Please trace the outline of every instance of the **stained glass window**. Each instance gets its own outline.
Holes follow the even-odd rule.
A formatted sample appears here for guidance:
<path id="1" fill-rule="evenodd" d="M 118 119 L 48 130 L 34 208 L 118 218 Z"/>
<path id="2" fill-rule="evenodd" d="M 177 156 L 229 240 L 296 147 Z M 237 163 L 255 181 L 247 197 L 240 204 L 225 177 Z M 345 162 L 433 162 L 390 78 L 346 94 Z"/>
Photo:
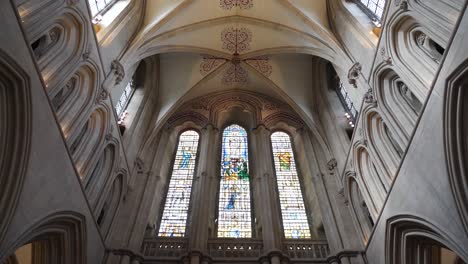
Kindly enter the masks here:
<path id="1" fill-rule="evenodd" d="M 271 140 L 273 152 L 276 175 L 282 216 L 284 233 L 286 238 L 301 239 L 311 238 L 310 230 L 305 208 L 300 184 L 298 176 L 293 152 L 289 135 L 283 132 L 276 132 L 271 135 Z"/>
<path id="2" fill-rule="evenodd" d="M 159 236 L 168 237 L 181 237 L 185 236 L 186 227 L 193 177 L 195 166 L 199 137 L 198 133 L 192 130 L 181 133 L 177 148 L 172 173 L 166 198 L 166 200 L 159 231 Z"/>
<path id="3" fill-rule="evenodd" d="M 248 142 L 246 130 L 238 125 L 234 124 L 225 129 L 223 133 L 222 143 L 221 174 L 218 211 L 218 237 L 246 238 L 250 238 L 252 234 L 251 223 L 251 203 L 250 180 L 248 162 Z"/>
<path id="4" fill-rule="evenodd" d="M 379 21 L 381 20 L 385 5 L 386 0 L 359 0 L 361 4 L 362 5 L 376 17 Z"/>

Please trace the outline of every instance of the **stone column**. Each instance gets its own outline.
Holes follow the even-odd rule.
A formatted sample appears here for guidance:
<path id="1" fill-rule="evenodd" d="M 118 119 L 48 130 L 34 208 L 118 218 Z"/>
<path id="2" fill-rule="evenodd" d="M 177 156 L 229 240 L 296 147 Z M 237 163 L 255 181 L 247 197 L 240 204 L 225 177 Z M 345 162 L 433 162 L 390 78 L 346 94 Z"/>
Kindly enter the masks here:
<path id="1" fill-rule="evenodd" d="M 201 132 L 200 139 L 198 162 L 192 189 L 191 222 L 189 233 L 189 246 L 192 251 L 197 251 L 206 254 L 208 242 L 210 221 L 210 215 L 215 211 L 214 207 L 216 198 L 216 191 L 213 181 L 216 179 L 217 158 L 218 151 L 217 150 L 218 144 L 219 130 L 209 123 Z"/>
<path id="2" fill-rule="evenodd" d="M 274 169 L 270 139 L 271 132 L 263 125 L 259 125 L 253 132 L 252 135 L 253 165 L 254 190 L 256 199 L 256 212 L 259 216 L 262 227 L 262 235 L 265 252 L 272 251 L 278 251 L 281 247 L 282 236 L 278 198 L 276 190 L 276 184 L 274 176 Z"/>

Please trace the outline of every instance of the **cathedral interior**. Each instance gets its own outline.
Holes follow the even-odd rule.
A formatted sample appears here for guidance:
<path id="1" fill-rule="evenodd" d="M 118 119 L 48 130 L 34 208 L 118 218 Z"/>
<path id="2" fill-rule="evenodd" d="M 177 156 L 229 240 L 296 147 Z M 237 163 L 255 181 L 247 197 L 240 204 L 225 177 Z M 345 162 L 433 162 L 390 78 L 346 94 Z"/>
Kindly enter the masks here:
<path id="1" fill-rule="evenodd" d="M 0 264 L 307 264 L 468 264 L 468 89 L 468 0 L 1 0 L 0 5 L 0 167 Z"/>

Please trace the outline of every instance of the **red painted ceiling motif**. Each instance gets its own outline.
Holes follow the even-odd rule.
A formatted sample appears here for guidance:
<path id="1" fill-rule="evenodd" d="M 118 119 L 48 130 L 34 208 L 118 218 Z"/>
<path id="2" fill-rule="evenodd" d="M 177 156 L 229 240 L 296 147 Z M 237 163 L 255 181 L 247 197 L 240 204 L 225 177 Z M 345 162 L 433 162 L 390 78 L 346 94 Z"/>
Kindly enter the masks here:
<path id="1" fill-rule="evenodd" d="M 248 72 L 239 64 L 232 64 L 225 72 L 222 78 L 222 83 L 225 85 L 232 85 L 236 84 L 241 85 L 246 84 L 248 81 Z"/>
<path id="2" fill-rule="evenodd" d="M 238 7 L 245 10 L 249 9 L 253 7 L 253 0 L 220 0 L 220 7 L 225 10 L 230 10 L 234 7 Z"/>
<path id="3" fill-rule="evenodd" d="M 221 35 L 222 49 L 223 49 L 232 53 L 232 57 L 228 60 L 230 64 L 224 73 L 222 79 L 222 83 L 225 85 L 242 85 L 248 83 L 249 77 L 248 72 L 244 67 L 243 63 L 246 63 L 267 77 L 269 77 L 272 73 L 272 67 L 269 63 L 269 58 L 266 56 L 260 56 L 242 59 L 241 58 L 240 53 L 250 50 L 250 44 L 252 40 L 252 32 L 246 28 L 229 27 L 222 31 Z M 202 75 L 206 75 L 227 61 L 227 59 L 213 56 L 205 56 L 200 65 L 200 72 Z M 225 1 L 230 3 L 236 1 L 229 1 Z"/>
<path id="4" fill-rule="evenodd" d="M 202 75 L 206 75 L 207 74 L 213 70 L 217 68 L 225 62 L 226 62 L 226 59 L 216 57 L 212 56 L 205 56 L 202 61 L 200 65 L 200 72 Z"/>
<path id="5" fill-rule="evenodd" d="M 272 67 L 269 63 L 269 58 L 266 56 L 257 56 L 259 57 L 248 58 L 250 59 L 245 59 L 244 61 L 251 66 L 264 75 L 268 77 L 272 74 Z"/>
<path id="6" fill-rule="evenodd" d="M 221 39 L 223 43 L 222 49 L 229 51 L 234 54 L 239 54 L 250 49 L 250 43 L 252 40 L 252 33 L 249 29 L 245 28 L 239 28 L 230 27 L 222 31 L 221 35 Z"/>

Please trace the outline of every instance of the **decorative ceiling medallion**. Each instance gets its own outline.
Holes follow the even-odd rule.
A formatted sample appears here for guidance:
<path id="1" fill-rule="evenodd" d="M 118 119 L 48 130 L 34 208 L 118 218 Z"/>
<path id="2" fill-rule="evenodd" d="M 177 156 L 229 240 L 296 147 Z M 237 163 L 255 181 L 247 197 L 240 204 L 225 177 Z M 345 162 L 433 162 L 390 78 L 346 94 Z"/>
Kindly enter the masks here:
<path id="1" fill-rule="evenodd" d="M 202 61 L 200 65 L 200 72 L 202 75 L 206 75 L 207 74 L 213 70 L 217 68 L 225 62 L 226 62 L 226 59 L 216 57 L 212 56 L 205 56 Z"/>
<path id="2" fill-rule="evenodd" d="M 239 64 L 232 64 L 225 72 L 221 82 L 225 85 L 243 85 L 248 83 L 248 74 L 246 70 Z"/>
<path id="3" fill-rule="evenodd" d="M 238 7 L 245 10 L 249 9 L 253 7 L 253 0 L 220 0 L 220 7 L 225 10 L 230 10 L 234 7 Z"/>
<path id="4" fill-rule="evenodd" d="M 242 59 L 239 53 L 249 50 L 252 39 L 252 33 L 249 29 L 245 28 L 228 27 L 221 32 L 221 39 L 223 43 L 222 48 L 232 53 L 232 57 L 228 60 L 223 58 L 212 56 L 204 56 L 200 66 L 200 73 L 204 76 L 220 66 L 227 61 L 229 61 L 226 71 L 223 73 L 222 82 L 225 85 L 243 85 L 247 84 L 249 80 L 248 71 L 242 66 L 242 62 L 246 63 L 268 78 L 272 73 L 272 67 L 269 63 L 269 58 L 266 56 L 260 56 Z M 225 0 L 224 3 L 228 4 L 247 3 L 247 1 L 231 1 Z"/>
<path id="5" fill-rule="evenodd" d="M 249 29 L 245 28 L 239 28 L 229 27 L 222 31 L 221 35 L 221 39 L 223 43 L 222 48 L 234 54 L 239 54 L 250 49 L 250 43 L 252 40 L 252 33 Z"/>
<path id="6" fill-rule="evenodd" d="M 272 67 L 269 63 L 269 58 L 266 56 L 257 56 L 259 57 L 250 58 L 245 60 L 245 62 L 267 77 L 269 77 L 272 73 Z"/>

